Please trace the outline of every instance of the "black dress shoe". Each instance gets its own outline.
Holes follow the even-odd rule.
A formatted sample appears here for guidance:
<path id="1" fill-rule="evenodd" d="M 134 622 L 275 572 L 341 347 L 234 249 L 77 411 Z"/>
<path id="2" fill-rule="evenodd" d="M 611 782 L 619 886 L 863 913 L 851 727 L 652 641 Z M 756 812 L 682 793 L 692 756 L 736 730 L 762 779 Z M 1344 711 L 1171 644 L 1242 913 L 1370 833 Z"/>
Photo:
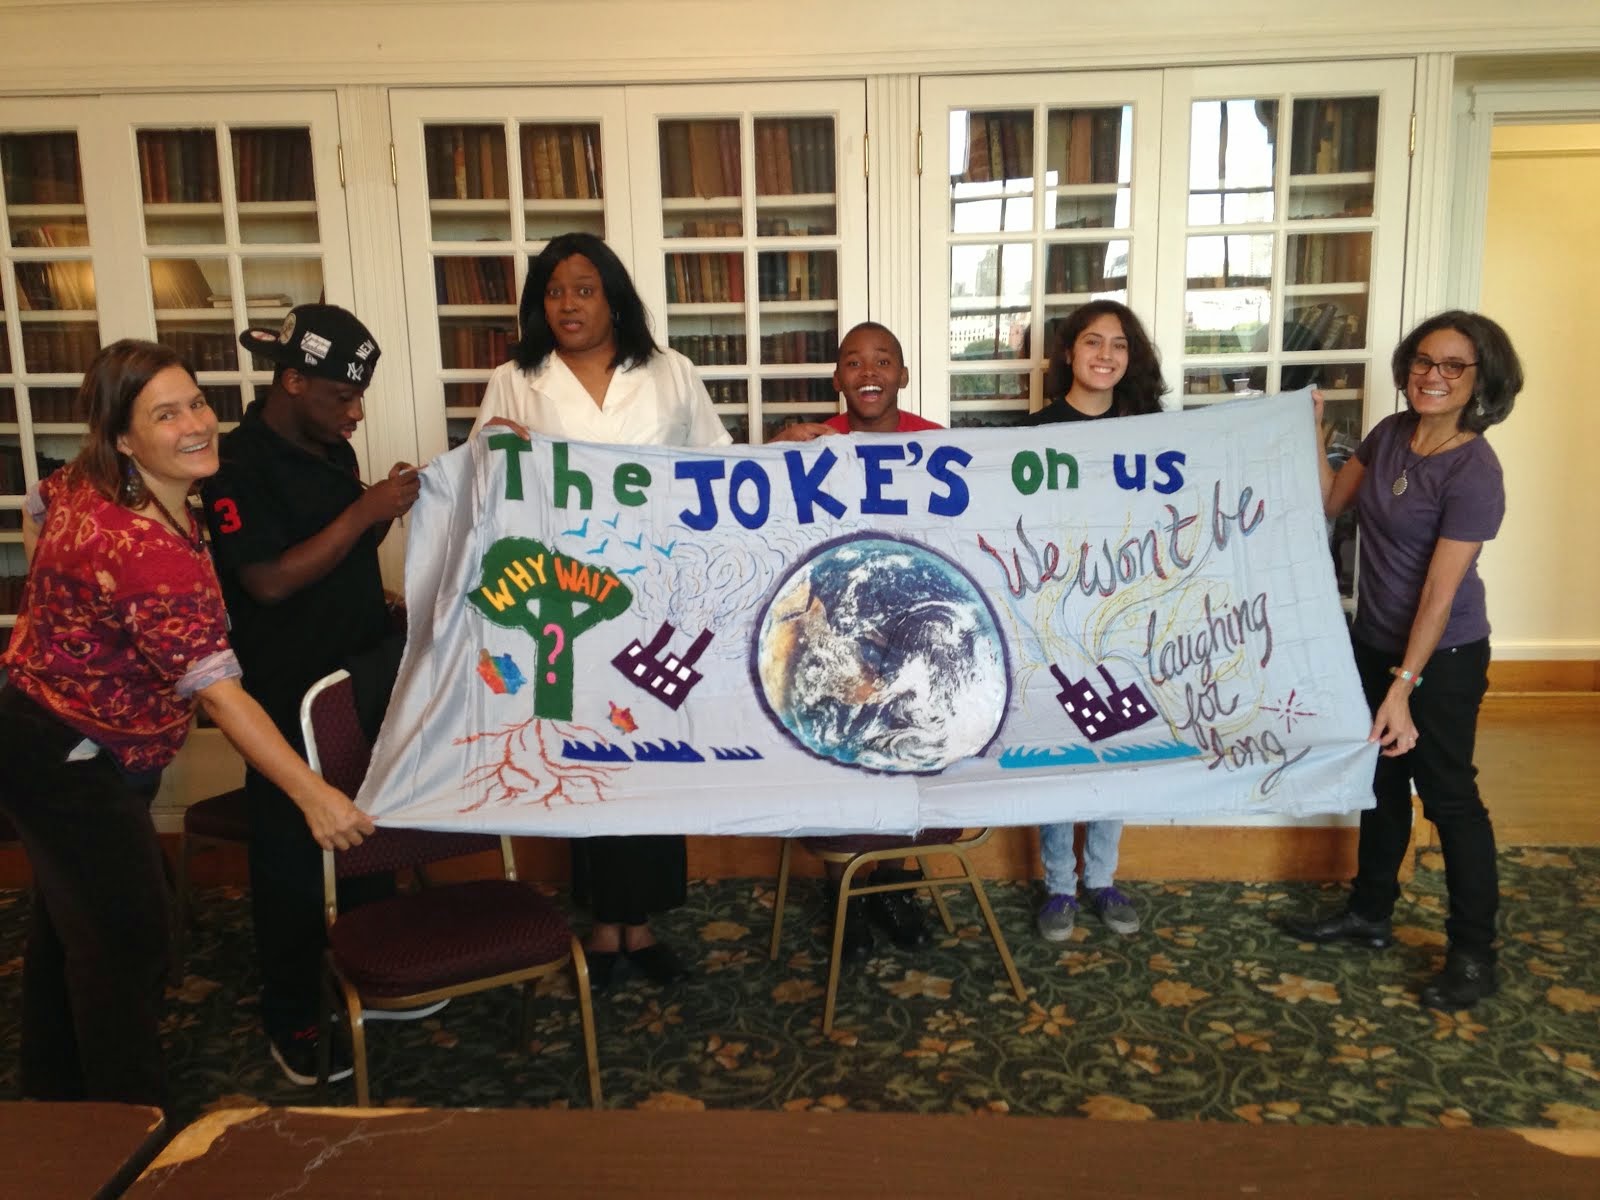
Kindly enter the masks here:
<path id="1" fill-rule="evenodd" d="M 659 941 L 636 949 L 626 949 L 624 953 L 631 963 L 638 967 L 653 983 L 668 985 L 685 979 L 689 971 L 672 949 Z"/>
<path id="2" fill-rule="evenodd" d="M 860 962 L 869 957 L 875 942 L 869 923 L 864 896 L 850 898 L 846 907 L 846 920 L 840 952 L 841 961 Z M 830 945 L 833 922 L 836 916 L 836 907 L 830 914 L 828 941 Z"/>
<path id="3" fill-rule="evenodd" d="M 1486 956 L 1453 950 L 1448 952 L 1445 967 L 1420 993 L 1421 1002 L 1427 1007 L 1452 1012 L 1469 1009 L 1479 1001 L 1494 994 L 1498 989 L 1498 978 L 1494 961 Z"/>
<path id="4" fill-rule="evenodd" d="M 1285 932 L 1299 940 L 1320 943 L 1348 940 L 1374 949 L 1384 949 L 1392 943 L 1392 928 L 1390 919 L 1369 920 L 1348 909 L 1324 918 L 1289 918 L 1284 920 L 1281 927 Z"/>
<path id="5" fill-rule="evenodd" d="M 586 950 L 585 955 L 591 990 L 606 990 L 612 982 L 617 962 L 621 956 L 619 951 Z"/>
<path id="6" fill-rule="evenodd" d="M 894 945 L 902 949 L 918 949 L 931 945 L 933 939 L 920 904 L 911 891 L 874 893 L 864 897 L 867 916 L 886 933 Z M 897 882 L 914 877 L 904 872 L 890 873 L 880 869 L 874 877 L 879 882 Z"/>

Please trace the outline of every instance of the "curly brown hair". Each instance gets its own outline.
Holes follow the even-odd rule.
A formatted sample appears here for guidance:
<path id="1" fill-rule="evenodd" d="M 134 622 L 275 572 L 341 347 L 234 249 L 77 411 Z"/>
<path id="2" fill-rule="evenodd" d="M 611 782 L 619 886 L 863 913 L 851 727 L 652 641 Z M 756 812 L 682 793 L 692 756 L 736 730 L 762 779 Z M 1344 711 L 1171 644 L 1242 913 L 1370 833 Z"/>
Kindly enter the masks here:
<path id="1" fill-rule="evenodd" d="M 1161 373 L 1159 357 L 1142 324 L 1128 307 L 1116 301 L 1102 298 L 1083 304 L 1068 315 L 1056 329 L 1044 381 L 1044 392 L 1048 404 L 1064 403 L 1073 381 L 1070 357 L 1073 346 L 1088 326 L 1101 316 L 1110 315 L 1118 319 L 1128 343 L 1129 367 L 1114 388 L 1111 416 L 1139 415 L 1161 411 L 1160 398 L 1170 390 Z"/>

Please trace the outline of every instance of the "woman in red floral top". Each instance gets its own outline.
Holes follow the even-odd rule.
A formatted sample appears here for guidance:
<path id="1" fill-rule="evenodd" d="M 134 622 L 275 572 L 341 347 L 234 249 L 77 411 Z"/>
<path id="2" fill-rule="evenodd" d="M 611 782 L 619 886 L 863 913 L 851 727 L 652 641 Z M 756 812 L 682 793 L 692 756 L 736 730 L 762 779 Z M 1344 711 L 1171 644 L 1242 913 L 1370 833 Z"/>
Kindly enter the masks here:
<path id="1" fill-rule="evenodd" d="M 192 375 L 169 348 L 149 342 L 120 341 L 100 351 L 86 372 L 81 395 L 90 417 L 86 442 L 76 461 L 42 482 L 25 509 L 24 540 L 31 567 L 0 686 L 0 803 L 28 852 L 36 883 L 23 980 L 21 1092 L 34 1100 L 90 1099 L 163 1104 L 166 1098 L 159 1031 L 168 937 L 165 872 L 149 809 L 163 769 L 180 750 L 198 703 L 247 759 L 295 799 L 320 845 L 346 849 L 372 830 L 370 819 L 308 768 L 241 686 L 217 579 L 186 498 L 192 486 L 217 470 L 217 421 Z"/>

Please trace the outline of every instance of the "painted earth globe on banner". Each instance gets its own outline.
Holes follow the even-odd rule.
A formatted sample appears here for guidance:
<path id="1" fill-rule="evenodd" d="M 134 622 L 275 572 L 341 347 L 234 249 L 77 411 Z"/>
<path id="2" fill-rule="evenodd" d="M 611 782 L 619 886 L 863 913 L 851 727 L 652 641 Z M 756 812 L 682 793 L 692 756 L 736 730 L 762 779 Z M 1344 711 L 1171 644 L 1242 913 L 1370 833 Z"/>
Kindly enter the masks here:
<path id="1" fill-rule="evenodd" d="M 760 694 L 773 720 L 807 751 L 847 766 L 883 772 L 932 773 L 983 751 L 996 736 L 1007 707 L 1010 686 L 1006 651 L 993 610 L 975 582 L 958 565 L 922 545 L 881 536 L 866 536 L 823 546 L 794 568 L 776 587 L 757 625 L 755 655 Z"/>

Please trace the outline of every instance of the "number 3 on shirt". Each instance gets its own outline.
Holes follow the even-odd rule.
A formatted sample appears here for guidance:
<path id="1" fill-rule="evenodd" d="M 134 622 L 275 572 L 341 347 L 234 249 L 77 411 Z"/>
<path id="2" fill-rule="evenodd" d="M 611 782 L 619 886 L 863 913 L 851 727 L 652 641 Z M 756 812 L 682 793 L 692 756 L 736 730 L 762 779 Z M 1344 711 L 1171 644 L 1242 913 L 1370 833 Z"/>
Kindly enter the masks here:
<path id="1" fill-rule="evenodd" d="M 242 528 L 242 523 L 239 517 L 235 502 L 229 498 L 220 498 L 213 503 L 213 508 L 219 517 L 219 531 L 224 534 L 228 534 L 236 532 Z"/>

